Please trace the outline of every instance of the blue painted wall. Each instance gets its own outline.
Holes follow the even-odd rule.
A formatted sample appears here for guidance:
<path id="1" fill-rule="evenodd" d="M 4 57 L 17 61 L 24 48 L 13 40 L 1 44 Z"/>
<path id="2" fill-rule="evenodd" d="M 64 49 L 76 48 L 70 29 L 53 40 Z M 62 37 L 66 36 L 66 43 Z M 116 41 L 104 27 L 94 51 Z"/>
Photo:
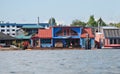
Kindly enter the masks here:
<path id="1" fill-rule="evenodd" d="M 43 48 L 48 47 L 52 47 L 52 40 L 50 39 L 41 39 L 40 42 L 41 46 L 39 46 Z"/>
<path id="2" fill-rule="evenodd" d="M 91 48 L 94 48 L 95 44 L 95 39 L 93 38 L 91 38 Z"/>
<path id="3" fill-rule="evenodd" d="M 61 30 L 63 29 L 60 27 L 53 27 L 52 32 L 53 35 L 51 36 L 56 37 L 56 33 Z"/>
<path id="4" fill-rule="evenodd" d="M 81 47 L 84 48 L 85 48 L 85 38 L 81 38 L 80 43 Z"/>
<path id="5" fill-rule="evenodd" d="M 81 47 L 84 48 L 85 48 L 85 43 L 86 39 L 85 38 L 81 38 Z M 94 41 L 95 39 L 94 38 L 90 38 L 91 48 L 94 48 L 95 42 Z"/>
<path id="6" fill-rule="evenodd" d="M 74 27 L 70 29 L 75 30 L 73 31 L 77 32 L 78 35 L 76 36 L 72 36 L 72 38 L 80 38 L 81 32 L 81 28 L 79 27 Z"/>
<path id="7" fill-rule="evenodd" d="M 81 28 L 79 27 L 68 27 L 78 33 L 78 35 L 76 36 L 70 36 L 73 38 L 80 38 L 81 32 Z M 53 39 L 55 37 L 61 38 L 63 36 L 58 37 L 57 35 L 56 37 L 56 33 L 61 30 L 62 30 L 62 27 L 53 27 L 52 32 Z M 63 28 L 64 28 L 64 27 L 63 26 Z"/>
<path id="8" fill-rule="evenodd" d="M 61 29 L 65 27 L 53 27 L 52 30 L 52 39 L 53 37 L 52 44 L 53 48 L 55 45 L 56 39 L 61 39 L 62 43 L 65 44 L 65 39 L 62 38 L 65 36 L 56 36 L 56 33 L 61 30 L 63 30 Z M 69 37 L 73 38 L 71 39 L 78 38 L 76 39 L 81 39 L 80 36 L 82 32 L 80 31 L 82 31 L 80 27 L 67 27 L 69 28 L 76 32 L 77 32 L 78 35 L 74 36 L 74 35 Z M 79 40 L 80 44 L 78 45 L 81 45 L 81 40 L 80 42 Z"/>

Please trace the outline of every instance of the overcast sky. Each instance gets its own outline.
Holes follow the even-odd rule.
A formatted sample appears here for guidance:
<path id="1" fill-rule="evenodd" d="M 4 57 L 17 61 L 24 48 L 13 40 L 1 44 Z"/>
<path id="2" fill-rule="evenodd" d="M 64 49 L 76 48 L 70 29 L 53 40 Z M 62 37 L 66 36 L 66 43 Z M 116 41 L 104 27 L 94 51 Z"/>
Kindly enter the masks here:
<path id="1" fill-rule="evenodd" d="M 120 22 L 120 0 L 0 0 L 0 20 L 7 22 L 8 21 L 14 23 L 12 22 L 19 23 L 35 23 L 37 22 L 37 18 L 39 15 L 40 19 L 40 22 L 46 22 L 50 19 L 48 18 L 54 17 L 59 23 L 66 24 L 71 24 L 74 19 L 78 19 L 82 21 L 87 22 L 89 18 L 90 15 L 94 15 L 94 16 L 96 20 L 101 17 L 104 21 L 108 23 L 111 22 Z"/>

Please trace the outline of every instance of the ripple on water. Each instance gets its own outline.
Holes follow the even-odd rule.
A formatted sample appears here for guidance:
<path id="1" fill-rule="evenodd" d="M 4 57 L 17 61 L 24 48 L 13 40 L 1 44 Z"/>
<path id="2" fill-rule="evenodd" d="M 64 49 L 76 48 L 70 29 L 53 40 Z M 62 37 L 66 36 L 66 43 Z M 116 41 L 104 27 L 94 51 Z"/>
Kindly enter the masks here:
<path id="1" fill-rule="evenodd" d="M 34 74 L 34 72 L 24 71 L 16 72 L 12 71 L 8 73 L 6 73 L 2 72 L 5 74 Z"/>

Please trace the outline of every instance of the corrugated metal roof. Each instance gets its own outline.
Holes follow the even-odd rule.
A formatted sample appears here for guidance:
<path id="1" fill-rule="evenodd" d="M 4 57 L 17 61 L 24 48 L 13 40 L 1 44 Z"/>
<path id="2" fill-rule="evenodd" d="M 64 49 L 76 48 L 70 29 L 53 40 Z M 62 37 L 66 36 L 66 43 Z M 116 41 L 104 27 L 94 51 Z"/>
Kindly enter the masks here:
<path id="1" fill-rule="evenodd" d="M 50 29 L 39 29 L 38 35 L 36 35 L 40 38 L 52 38 L 52 28 L 48 28 Z"/>
<path id="2" fill-rule="evenodd" d="M 21 28 L 45 28 L 43 26 L 37 25 L 25 25 Z"/>
<path id="3" fill-rule="evenodd" d="M 113 26 L 103 26 L 100 28 L 107 29 L 119 29 L 117 27 Z"/>
<path id="4" fill-rule="evenodd" d="M 106 38 L 120 38 L 120 29 L 103 29 L 104 35 Z"/>
<path id="5" fill-rule="evenodd" d="M 32 35 L 26 36 L 22 34 L 23 35 L 16 36 L 17 39 L 29 39 L 33 36 Z"/>
<path id="6" fill-rule="evenodd" d="M 23 25 L 30 26 L 28 25 L 32 26 L 33 24 L 33 26 L 38 24 L 27 23 L 29 24 L 24 24 L 20 23 L 22 24 L 14 23 L 0 23 L 0 26 L 5 26 L 9 25 L 16 26 L 25 26 Z M 45 27 L 47 26 L 48 27 L 51 25 L 47 23 L 39 23 L 40 26 Z"/>

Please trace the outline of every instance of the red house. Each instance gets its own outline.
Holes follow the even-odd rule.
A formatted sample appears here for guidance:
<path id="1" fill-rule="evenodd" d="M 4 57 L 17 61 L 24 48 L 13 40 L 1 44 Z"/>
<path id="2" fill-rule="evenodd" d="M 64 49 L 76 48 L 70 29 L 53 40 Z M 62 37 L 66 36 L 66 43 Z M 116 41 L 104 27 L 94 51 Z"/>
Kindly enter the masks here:
<path id="1" fill-rule="evenodd" d="M 33 46 L 36 47 L 51 47 L 52 45 L 52 28 L 48 28 L 50 29 L 40 29 L 38 30 L 38 34 L 36 34 L 36 35 L 32 37 L 33 42 Z"/>
<path id="2" fill-rule="evenodd" d="M 81 44 L 82 46 L 80 47 L 85 48 L 86 46 L 86 44 L 87 40 L 87 36 L 89 39 L 89 45 L 87 45 L 88 46 L 91 48 L 94 48 L 95 42 L 94 44 L 95 40 L 94 42 L 94 37 L 95 37 L 92 31 L 92 28 L 87 27 L 82 29 L 82 33 L 80 37 L 81 37 Z"/>

